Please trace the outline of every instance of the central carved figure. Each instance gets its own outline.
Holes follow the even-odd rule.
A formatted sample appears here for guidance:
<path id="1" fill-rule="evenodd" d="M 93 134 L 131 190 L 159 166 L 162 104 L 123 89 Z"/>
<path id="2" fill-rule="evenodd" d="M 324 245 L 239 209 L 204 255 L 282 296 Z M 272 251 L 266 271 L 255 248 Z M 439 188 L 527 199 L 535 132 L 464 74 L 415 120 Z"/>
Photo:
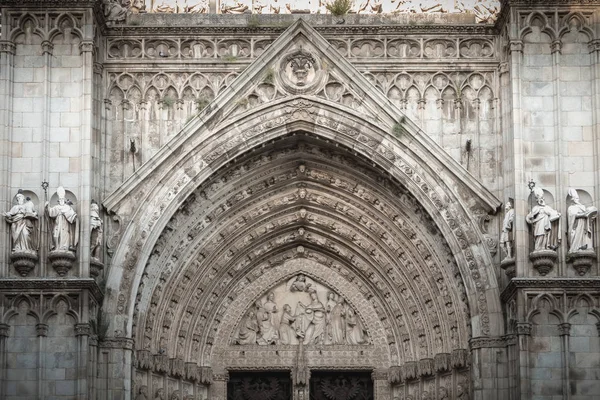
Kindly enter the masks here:
<path id="1" fill-rule="evenodd" d="M 292 345 L 304 344 L 331 345 L 356 345 L 368 343 L 368 337 L 366 331 L 355 310 L 340 295 L 300 273 L 295 277 L 273 289 L 257 300 L 242 320 L 236 331 L 233 343 L 240 345 L 267 345 L 271 344 Z M 294 310 L 290 304 L 295 304 Z"/>

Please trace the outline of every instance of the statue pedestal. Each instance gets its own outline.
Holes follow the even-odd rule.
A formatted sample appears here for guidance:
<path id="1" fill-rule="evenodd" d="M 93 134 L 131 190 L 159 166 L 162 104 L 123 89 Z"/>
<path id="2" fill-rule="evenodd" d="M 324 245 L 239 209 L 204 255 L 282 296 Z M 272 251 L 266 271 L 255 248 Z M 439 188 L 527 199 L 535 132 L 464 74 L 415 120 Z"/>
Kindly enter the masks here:
<path id="1" fill-rule="evenodd" d="M 64 251 L 56 250 L 52 251 L 48 254 L 48 258 L 53 267 L 60 276 L 65 276 L 72 267 L 73 263 L 76 259 L 76 257 L 74 253 L 70 251 Z"/>
<path id="2" fill-rule="evenodd" d="M 529 257 L 533 264 L 533 267 L 543 276 L 547 275 L 547 273 L 551 271 L 557 258 L 557 254 L 556 251 L 550 250 L 540 250 L 531 252 Z"/>
<path id="3" fill-rule="evenodd" d="M 34 250 L 25 250 L 19 251 L 12 252 L 10 256 L 11 262 L 16 270 L 22 277 L 26 277 L 35 267 L 35 263 L 36 263 L 38 259 L 37 252 Z"/>
<path id="4" fill-rule="evenodd" d="M 506 258 L 501 261 L 500 266 L 505 272 L 506 276 L 510 279 L 514 278 L 516 274 L 515 262 L 515 258 Z"/>
<path id="5" fill-rule="evenodd" d="M 589 270 L 597 258 L 595 250 L 591 249 L 589 250 L 581 250 L 574 252 L 569 252 L 567 255 L 567 261 L 572 264 L 573 268 L 577 271 L 577 273 L 581 276 L 585 275 Z"/>
<path id="6" fill-rule="evenodd" d="M 104 266 L 102 262 L 97 258 L 93 257 L 91 257 L 90 262 L 90 276 L 94 278 L 98 277 L 101 271 L 103 270 Z"/>

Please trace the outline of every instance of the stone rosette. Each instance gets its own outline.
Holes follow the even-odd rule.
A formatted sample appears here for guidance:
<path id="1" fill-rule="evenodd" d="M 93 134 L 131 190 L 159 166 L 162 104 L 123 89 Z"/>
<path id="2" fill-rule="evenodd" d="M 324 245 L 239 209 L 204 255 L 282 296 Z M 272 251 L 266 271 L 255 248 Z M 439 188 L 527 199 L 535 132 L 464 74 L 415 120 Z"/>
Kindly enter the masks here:
<path id="1" fill-rule="evenodd" d="M 553 250 L 540 250 L 531 252 L 529 257 L 533 264 L 533 267 L 538 271 L 541 276 L 545 276 L 553 269 L 555 262 L 557 258 L 557 252 Z"/>
<path id="2" fill-rule="evenodd" d="M 567 262 L 571 263 L 576 272 L 581 276 L 585 275 L 589 270 L 593 264 L 597 260 L 597 256 L 595 250 L 590 249 L 588 250 L 582 250 L 574 252 L 569 252 L 567 255 Z"/>
<path id="3" fill-rule="evenodd" d="M 56 251 L 52 251 L 48 254 L 48 258 L 52 266 L 58 274 L 60 276 L 65 276 L 69 271 L 72 267 L 76 257 L 74 253 L 70 251 L 58 251 L 54 250 Z"/>
<path id="4" fill-rule="evenodd" d="M 12 252 L 10 256 L 11 262 L 16 270 L 22 277 L 26 277 L 35 267 L 35 264 L 38 260 L 38 256 L 36 250 L 23 250 L 21 251 L 16 251 Z"/>

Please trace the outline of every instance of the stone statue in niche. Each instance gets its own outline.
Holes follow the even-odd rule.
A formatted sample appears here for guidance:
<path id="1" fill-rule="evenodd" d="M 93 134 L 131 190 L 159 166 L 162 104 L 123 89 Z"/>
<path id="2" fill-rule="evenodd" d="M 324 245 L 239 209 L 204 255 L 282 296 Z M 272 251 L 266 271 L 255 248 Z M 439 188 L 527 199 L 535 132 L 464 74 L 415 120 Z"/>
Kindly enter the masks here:
<path id="1" fill-rule="evenodd" d="M 549 250 L 556 250 L 560 241 L 560 213 L 549 206 L 545 204 L 544 195 L 542 188 L 534 188 L 533 193 L 536 199 L 537 205 L 533 207 L 530 213 L 526 217 L 526 221 L 533 227 L 534 243 L 534 251 Z"/>
<path id="2" fill-rule="evenodd" d="M 22 190 L 19 190 L 16 196 L 16 204 L 7 212 L 3 213 L 6 221 L 10 225 L 11 245 L 11 251 L 10 256 L 12 264 L 21 276 L 26 276 L 34 269 L 38 256 L 38 215 L 30 198 L 25 196 Z"/>
<path id="3" fill-rule="evenodd" d="M 99 211 L 99 206 L 93 199 L 90 208 L 90 224 L 91 234 L 90 249 L 91 257 L 101 262 L 102 253 L 103 233 L 103 227 L 102 229 L 103 222 L 100 216 Z"/>
<path id="4" fill-rule="evenodd" d="M 77 215 L 72 206 L 72 202 L 65 198 L 66 193 L 63 187 L 57 188 L 58 200 L 57 205 L 50 207 L 47 201 L 45 207 L 47 216 L 53 220 L 52 232 L 52 243 L 51 250 L 56 251 L 75 251 L 78 243 L 78 220 Z"/>
<path id="5" fill-rule="evenodd" d="M 51 221 L 51 230 L 52 239 L 51 250 L 48 256 L 51 263 L 60 276 L 65 275 L 70 269 L 75 258 L 75 252 L 78 244 L 79 234 L 78 218 L 76 213 L 72 207 L 72 202 L 65 197 L 66 193 L 63 187 L 57 188 L 58 199 L 57 204 L 51 207 L 47 201 L 45 205 L 45 211 L 46 215 Z"/>
<path id="6" fill-rule="evenodd" d="M 572 253 L 588 250 L 593 250 L 592 226 L 597 217 L 598 211 L 596 207 L 587 207 L 580 202 L 577 190 L 570 188 L 568 192 L 572 202 L 567 211 L 568 215 L 569 248 L 569 252 Z"/>
<path id="7" fill-rule="evenodd" d="M 368 343 L 368 338 L 365 328 L 354 310 L 342 297 L 303 274 L 299 274 L 271 290 L 264 296 L 256 301 L 254 305 L 242 319 L 235 335 L 233 343 L 241 345 L 265 345 L 274 344 L 289 345 L 310 344 L 331 345 L 356 345 Z"/>
<path id="8" fill-rule="evenodd" d="M 505 214 L 501 233 L 500 238 L 500 243 L 504 251 L 505 255 L 504 260 L 509 260 L 514 258 L 513 249 L 513 232 L 514 214 L 514 210 L 510 199 L 505 205 Z"/>
<path id="9" fill-rule="evenodd" d="M 17 204 L 12 207 L 9 211 L 4 213 L 5 221 L 11 225 L 11 250 L 13 253 L 18 252 L 31 252 L 37 254 L 37 229 L 38 215 L 30 198 L 25 196 L 20 189 L 16 196 L 16 200 Z"/>

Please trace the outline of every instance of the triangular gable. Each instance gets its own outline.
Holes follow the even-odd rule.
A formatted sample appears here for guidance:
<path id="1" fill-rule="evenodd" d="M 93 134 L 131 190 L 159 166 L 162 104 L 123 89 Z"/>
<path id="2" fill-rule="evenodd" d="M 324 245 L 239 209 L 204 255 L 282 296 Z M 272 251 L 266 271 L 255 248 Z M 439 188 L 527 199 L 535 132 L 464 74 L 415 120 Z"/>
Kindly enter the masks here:
<path id="1" fill-rule="evenodd" d="M 211 131 L 224 122 L 231 121 L 252 111 L 252 102 L 266 102 L 285 96 L 315 96 L 324 98 L 331 102 L 345 104 L 353 109 L 367 121 L 383 128 L 390 134 L 398 126 L 402 127 L 402 141 L 419 159 L 433 162 L 472 192 L 468 195 L 486 206 L 488 212 L 495 212 L 499 207 L 501 202 L 461 165 L 450 156 L 399 109 L 324 38 L 304 20 L 299 19 L 292 25 L 205 109 L 188 123 L 185 127 L 104 201 L 104 205 L 110 210 L 115 210 L 152 174 L 158 173 L 161 177 L 168 173 L 171 163 L 166 160 L 201 131 Z M 302 62 L 310 61 L 310 57 L 315 64 L 306 70 Z M 277 79 L 277 85 L 270 85 L 270 79 Z"/>

